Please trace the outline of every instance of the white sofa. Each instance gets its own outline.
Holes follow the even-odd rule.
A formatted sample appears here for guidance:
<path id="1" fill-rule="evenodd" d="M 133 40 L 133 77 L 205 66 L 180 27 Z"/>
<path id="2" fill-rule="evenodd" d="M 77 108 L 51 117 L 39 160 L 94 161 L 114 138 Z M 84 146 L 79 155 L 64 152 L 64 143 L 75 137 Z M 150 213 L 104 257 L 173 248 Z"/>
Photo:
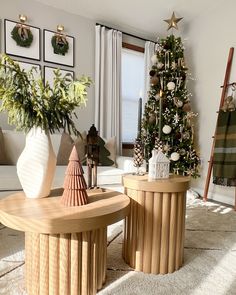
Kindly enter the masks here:
<path id="1" fill-rule="evenodd" d="M 8 165 L 0 165 L 0 195 L 3 195 L 3 192 L 18 190 L 22 190 L 16 171 L 16 165 L 17 160 L 25 145 L 25 136 L 23 133 L 14 131 L 7 130 L 3 130 L 3 140 L 6 154 L 8 162 L 12 164 Z M 117 186 L 117 187 L 122 185 L 122 175 L 136 171 L 131 157 L 117 156 L 116 160 L 117 164 L 117 168 L 112 166 L 98 166 L 98 185 L 102 187 Z M 53 187 L 62 187 L 64 178 L 66 166 L 57 166 L 55 175 L 53 183 Z M 61 137 L 61 134 L 52 134 L 51 137 L 54 150 L 57 155 L 59 149 Z M 83 165 L 85 179 L 87 179 L 87 167 Z"/>

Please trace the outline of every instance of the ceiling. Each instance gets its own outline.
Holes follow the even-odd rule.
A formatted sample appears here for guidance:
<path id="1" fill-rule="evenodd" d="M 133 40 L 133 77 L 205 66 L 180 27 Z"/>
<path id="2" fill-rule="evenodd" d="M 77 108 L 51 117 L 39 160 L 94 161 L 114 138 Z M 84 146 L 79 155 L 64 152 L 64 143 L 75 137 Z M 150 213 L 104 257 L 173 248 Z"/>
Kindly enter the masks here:
<path id="1" fill-rule="evenodd" d="M 44 0 L 37 0 L 37 1 L 50 6 L 61 9 L 65 11 L 92 19 L 97 22 L 101 23 L 138 36 L 155 40 L 157 36 L 165 34 L 168 26 L 163 20 L 170 18 L 173 11 L 175 12 L 176 17 L 184 17 L 183 21 L 178 23 L 179 31 L 183 30 L 183 26 L 188 27 L 191 21 L 204 12 L 208 11 L 210 12 L 212 8 L 223 3 L 223 0 L 150 0 L 146 1 L 142 0 L 132 0 L 134 1 L 122 0 L 117 1 L 111 0 Z"/>

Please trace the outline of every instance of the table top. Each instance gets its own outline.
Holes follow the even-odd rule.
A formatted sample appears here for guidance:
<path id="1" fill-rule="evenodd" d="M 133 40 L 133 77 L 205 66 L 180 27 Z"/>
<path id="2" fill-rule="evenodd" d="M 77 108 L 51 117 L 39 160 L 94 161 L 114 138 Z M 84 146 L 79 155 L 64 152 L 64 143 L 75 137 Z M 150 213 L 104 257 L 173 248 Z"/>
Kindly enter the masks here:
<path id="1" fill-rule="evenodd" d="M 21 231 L 51 234 L 62 233 L 69 233 L 87 231 L 99 228 L 105 227 L 122 219 L 128 215 L 130 202 L 129 197 L 119 192 L 107 190 L 88 190 L 89 203 L 83 206 L 67 207 L 63 206 L 60 202 L 60 196 L 62 195 L 63 189 L 52 189 L 50 197 L 38 199 L 32 199 L 26 198 L 24 192 L 18 192 L 0 200 L 0 222 L 9 227 Z"/>
<path id="2" fill-rule="evenodd" d="M 187 190 L 190 186 L 190 177 L 177 175 L 172 175 L 171 174 L 169 178 L 157 179 L 158 180 L 149 179 L 147 174 L 143 175 L 137 175 L 130 174 L 123 176 L 123 183 L 124 187 L 136 190 L 155 192 L 183 192 Z"/>

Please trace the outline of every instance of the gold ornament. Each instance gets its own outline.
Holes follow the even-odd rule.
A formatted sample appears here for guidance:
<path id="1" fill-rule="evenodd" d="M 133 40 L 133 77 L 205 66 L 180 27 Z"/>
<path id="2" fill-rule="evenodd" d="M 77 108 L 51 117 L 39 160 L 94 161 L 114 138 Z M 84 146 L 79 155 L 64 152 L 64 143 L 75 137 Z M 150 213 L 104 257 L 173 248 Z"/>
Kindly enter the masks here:
<path id="1" fill-rule="evenodd" d="M 178 30 L 178 28 L 177 24 L 179 21 L 183 19 L 184 18 L 177 18 L 176 19 L 175 14 L 173 11 L 171 18 L 166 20 L 163 20 L 168 23 L 168 28 L 167 30 L 171 29 L 169 28 L 174 28 Z"/>

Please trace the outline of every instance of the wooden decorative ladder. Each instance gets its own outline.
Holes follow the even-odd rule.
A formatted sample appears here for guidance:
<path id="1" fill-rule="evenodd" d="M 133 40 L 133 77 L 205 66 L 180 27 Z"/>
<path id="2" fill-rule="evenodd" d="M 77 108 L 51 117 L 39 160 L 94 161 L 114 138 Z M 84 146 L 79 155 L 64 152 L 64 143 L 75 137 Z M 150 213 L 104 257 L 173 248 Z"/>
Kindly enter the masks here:
<path id="1" fill-rule="evenodd" d="M 219 112 L 224 103 L 224 99 L 226 95 L 228 87 L 236 83 L 229 83 L 230 74 L 231 70 L 232 63 L 234 51 L 234 49 L 232 46 L 229 51 L 228 59 L 226 68 L 224 82 L 222 88 L 221 98 L 219 108 L 217 119 L 217 121 L 216 122 L 218 121 Z M 204 191 L 203 198 L 205 202 L 207 200 L 209 185 L 210 180 L 213 166 L 213 156 L 215 144 L 216 138 L 215 140 L 216 135 L 217 123 L 216 123 L 215 132 L 213 137 L 213 141 L 211 149 L 210 159 L 208 162 L 208 169 L 206 181 Z M 234 208 L 236 211 L 236 189 L 235 192 L 235 203 Z"/>

